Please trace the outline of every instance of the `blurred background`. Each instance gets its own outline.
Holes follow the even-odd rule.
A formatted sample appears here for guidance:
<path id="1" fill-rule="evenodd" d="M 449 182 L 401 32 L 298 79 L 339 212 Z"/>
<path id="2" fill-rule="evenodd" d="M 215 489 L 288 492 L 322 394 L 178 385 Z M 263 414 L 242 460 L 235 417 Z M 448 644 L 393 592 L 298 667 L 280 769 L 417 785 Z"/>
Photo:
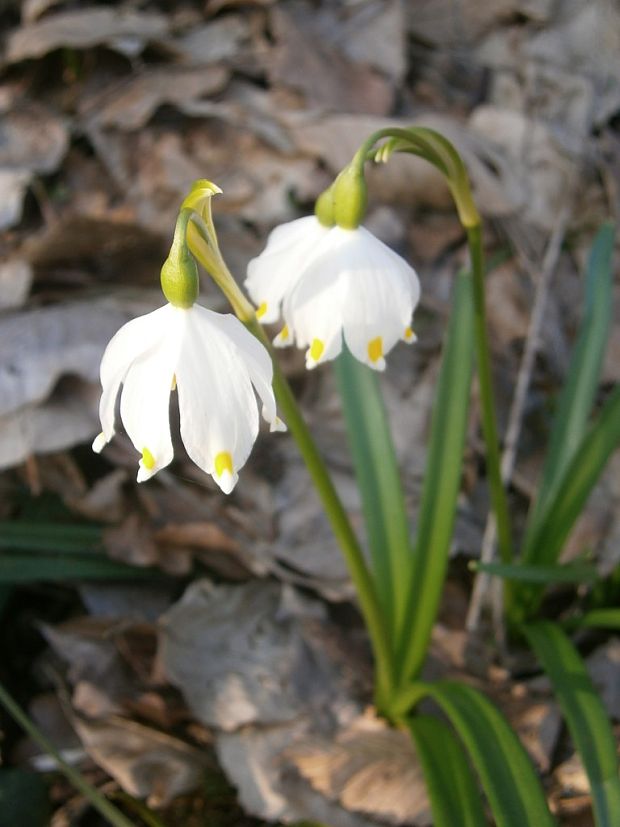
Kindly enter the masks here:
<path id="1" fill-rule="evenodd" d="M 406 737 L 386 729 L 369 714 L 369 656 L 343 563 L 290 437 L 262 435 L 232 497 L 225 498 L 176 446 L 175 463 L 145 486 L 135 484 L 137 454 L 122 434 L 98 457 L 89 450 L 98 425 L 98 364 L 107 341 L 125 321 L 162 303 L 158 284 L 180 203 L 195 178 L 209 178 L 224 190 L 212 203 L 222 252 L 239 280 L 275 225 L 311 212 L 314 200 L 370 132 L 387 124 L 432 126 L 451 138 L 464 156 L 485 223 L 485 242 L 493 267 L 487 285 L 501 427 L 506 427 L 526 342 L 537 349 L 525 403 L 514 413 L 521 432 L 510 497 L 517 522 L 534 490 L 553 406 L 583 307 L 583 271 L 593 236 L 603 221 L 618 218 L 620 154 L 620 10 L 614 0 L 286 0 L 86 3 L 55 0 L 1 0 L 0 74 L 0 678 L 74 766 L 142 823 L 133 799 L 147 799 L 168 825 L 251 826 L 256 818 L 290 823 L 311 820 L 341 827 L 431 823 L 420 772 Z M 427 427 L 454 273 L 465 260 L 465 240 L 441 176 L 417 158 L 399 157 L 371 171 L 368 227 L 413 263 L 422 280 L 423 298 L 415 319 L 418 344 L 394 350 L 382 381 L 413 521 L 424 467 Z M 463 632 L 472 586 L 466 563 L 480 553 L 488 506 L 475 403 L 451 571 L 428 674 L 473 674 L 504 709 L 527 743 L 566 825 L 586 825 L 587 783 L 561 733 L 557 707 L 531 682 L 508 681 L 487 650 L 484 637 Z M 101 824 L 85 802 L 53 769 L 53 762 L 4 717 L 0 800 L 29 804 L 8 826 Z M 304 373 L 302 353 L 286 352 L 282 361 L 347 505 L 362 526 L 331 370 Z M 620 560 L 620 460 L 615 457 L 571 540 L 575 550 L 594 549 L 603 572 Z M 590 654 L 611 716 L 620 719 L 620 642 L 612 637 Z M 600 394 L 620 379 L 618 304 Z M 216 310 L 228 308 L 205 276 L 201 301 Z M 542 309 L 542 326 L 530 328 L 534 306 Z"/>

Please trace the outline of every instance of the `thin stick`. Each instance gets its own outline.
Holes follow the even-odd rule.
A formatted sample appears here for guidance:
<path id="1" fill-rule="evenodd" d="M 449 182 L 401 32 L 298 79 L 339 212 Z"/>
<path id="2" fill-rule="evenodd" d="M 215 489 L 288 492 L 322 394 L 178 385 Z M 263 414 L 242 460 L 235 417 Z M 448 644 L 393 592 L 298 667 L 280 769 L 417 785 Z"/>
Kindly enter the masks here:
<path id="1" fill-rule="evenodd" d="M 536 289 L 535 299 L 510 411 L 501 462 L 501 475 L 503 484 L 507 487 L 513 473 L 521 430 L 526 399 L 536 356 L 540 348 L 542 326 L 552 277 L 556 268 L 571 212 L 570 206 L 565 206 L 561 211 L 548 243 Z M 465 628 L 470 632 L 477 631 L 482 609 L 490 594 L 495 632 L 500 641 L 503 637 L 503 615 L 501 582 L 481 571 L 475 577 Z M 482 562 L 490 562 L 495 555 L 496 537 L 496 522 L 494 514 L 490 513 L 486 523 L 480 558 Z M 534 279 L 536 275 L 536 268 L 527 257 L 521 256 L 522 261 L 530 276 Z"/>

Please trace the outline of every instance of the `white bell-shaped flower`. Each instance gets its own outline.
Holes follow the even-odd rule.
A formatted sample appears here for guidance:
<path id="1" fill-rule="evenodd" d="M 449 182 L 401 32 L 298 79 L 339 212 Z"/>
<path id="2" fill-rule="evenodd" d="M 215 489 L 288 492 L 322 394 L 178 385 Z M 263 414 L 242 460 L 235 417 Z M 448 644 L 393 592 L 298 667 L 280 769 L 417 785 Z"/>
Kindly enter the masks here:
<path id="1" fill-rule="evenodd" d="M 238 471 L 246 462 L 258 433 L 259 419 L 255 390 L 262 401 L 262 414 L 274 431 L 285 427 L 276 414 L 276 405 L 272 387 L 272 362 L 266 350 L 235 316 L 218 314 L 196 304 L 186 309 L 168 304 L 151 313 L 130 321 L 117 332 L 108 345 L 101 364 L 102 396 L 100 406 L 102 432 L 92 444 L 97 453 L 113 438 L 116 402 L 121 385 L 120 416 L 131 441 L 141 454 L 137 479 L 144 482 L 172 461 L 173 453 L 169 417 L 170 394 L 177 389 L 181 437 L 190 458 L 215 480 L 224 493 L 230 493 L 238 478 Z"/>
<path id="2" fill-rule="evenodd" d="M 306 348 L 306 366 L 310 369 L 322 362 L 336 357 L 341 351 L 343 338 L 352 355 L 377 371 L 385 368 L 385 356 L 399 340 L 409 343 L 416 339 L 411 326 L 412 314 L 419 300 L 420 288 L 418 277 L 408 263 L 362 226 L 352 229 L 322 226 L 315 216 L 294 221 L 276 228 L 271 234 L 264 252 L 250 262 L 246 284 L 249 293 L 258 308 L 257 315 L 263 321 L 275 321 L 280 311 L 285 324 L 273 343 L 281 347 L 291 344 Z"/>

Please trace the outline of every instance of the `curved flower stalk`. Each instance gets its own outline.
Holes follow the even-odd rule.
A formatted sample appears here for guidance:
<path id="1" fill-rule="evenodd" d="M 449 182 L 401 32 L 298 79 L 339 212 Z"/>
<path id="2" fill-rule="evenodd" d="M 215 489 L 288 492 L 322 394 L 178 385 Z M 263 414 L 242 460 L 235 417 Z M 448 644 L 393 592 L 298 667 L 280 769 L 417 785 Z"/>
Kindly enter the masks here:
<path id="1" fill-rule="evenodd" d="M 130 439 L 141 455 L 137 478 L 139 482 L 147 480 L 173 460 L 173 451 L 169 418 L 170 393 L 177 391 L 181 437 L 190 458 L 214 480 L 224 493 L 230 493 L 237 481 L 239 469 L 245 464 L 258 433 L 259 419 L 256 391 L 262 402 L 262 414 L 273 431 L 286 429 L 276 413 L 276 404 L 272 387 L 273 367 L 269 353 L 235 316 L 216 313 L 196 304 L 197 280 L 194 263 L 183 242 L 190 214 L 184 210 L 179 219 L 171 252 L 162 270 L 162 286 L 169 303 L 153 312 L 130 321 L 118 331 L 108 345 L 101 363 L 102 398 L 100 404 L 102 431 L 92 445 L 98 453 L 115 435 L 115 403 L 121 390 L 120 415 Z"/>
<path id="2" fill-rule="evenodd" d="M 348 348 L 357 359 L 377 370 L 385 370 L 385 356 L 398 341 L 412 342 L 416 339 L 411 326 L 412 314 L 419 300 L 420 286 L 416 273 L 402 258 L 361 225 L 350 229 L 340 226 L 325 227 L 316 216 L 309 216 L 277 227 L 270 235 L 265 250 L 249 263 L 246 287 L 257 308 L 256 315 L 263 322 L 275 322 L 282 314 L 285 324 L 274 341 L 274 346 L 283 347 L 294 344 L 306 349 L 306 367 L 311 370 L 319 363 L 336 358 L 342 350 L 343 337 Z"/>

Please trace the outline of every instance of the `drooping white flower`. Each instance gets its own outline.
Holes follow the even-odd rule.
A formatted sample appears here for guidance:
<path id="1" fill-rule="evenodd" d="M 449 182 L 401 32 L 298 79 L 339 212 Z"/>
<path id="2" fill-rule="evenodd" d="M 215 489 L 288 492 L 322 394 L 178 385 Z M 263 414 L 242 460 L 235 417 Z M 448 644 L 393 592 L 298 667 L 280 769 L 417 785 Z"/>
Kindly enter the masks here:
<path id="1" fill-rule="evenodd" d="M 92 445 L 98 453 L 115 433 L 115 405 L 121 386 L 120 415 L 128 435 L 141 456 L 137 478 L 139 482 L 147 480 L 173 460 L 173 453 L 169 417 L 170 394 L 177 390 L 181 437 L 190 458 L 215 480 L 224 493 L 230 493 L 238 478 L 238 471 L 246 462 L 258 432 L 259 418 L 255 390 L 262 401 L 262 414 L 274 431 L 285 427 L 276 414 L 276 403 L 271 385 L 273 367 L 267 351 L 234 316 L 218 314 L 196 304 L 186 309 L 168 304 L 153 312 L 130 321 L 119 330 L 107 346 L 101 365 L 102 396 L 100 406 L 102 431 Z"/>
<path id="2" fill-rule="evenodd" d="M 362 226 L 352 229 L 322 226 L 316 217 L 312 216 L 281 225 L 271 233 L 265 251 L 249 263 L 246 287 L 257 307 L 257 315 L 263 322 L 275 321 L 281 313 L 285 324 L 273 343 L 282 347 L 293 343 L 306 348 L 306 367 L 311 369 L 321 362 L 334 358 L 341 352 L 343 339 L 354 356 L 374 369 L 385 369 L 385 356 L 399 340 L 409 343 L 416 339 L 411 326 L 412 315 L 420 297 L 419 279 L 409 264 Z"/>

